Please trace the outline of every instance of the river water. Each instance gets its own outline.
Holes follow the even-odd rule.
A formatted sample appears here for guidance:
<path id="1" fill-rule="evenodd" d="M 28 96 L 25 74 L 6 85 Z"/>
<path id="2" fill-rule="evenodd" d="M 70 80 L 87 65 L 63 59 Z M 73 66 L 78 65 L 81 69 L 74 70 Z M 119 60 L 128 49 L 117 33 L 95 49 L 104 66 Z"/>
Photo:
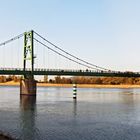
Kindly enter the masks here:
<path id="1" fill-rule="evenodd" d="M 122 89 L 88 88 L 78 88 L 77 94 L 78 92 L 77 100 L 73 100 L 72 95 L 72 88 L 45 87 L 38 87 L 37 96 L 36 98 L 23 96 L 21 98 L 19 92 L 19 87 L 14 87 L 2 86 L 0 89 L 0 130 L 9 134 L 21 140 L 139 140 L 140 138 L 140 89 Z"/>

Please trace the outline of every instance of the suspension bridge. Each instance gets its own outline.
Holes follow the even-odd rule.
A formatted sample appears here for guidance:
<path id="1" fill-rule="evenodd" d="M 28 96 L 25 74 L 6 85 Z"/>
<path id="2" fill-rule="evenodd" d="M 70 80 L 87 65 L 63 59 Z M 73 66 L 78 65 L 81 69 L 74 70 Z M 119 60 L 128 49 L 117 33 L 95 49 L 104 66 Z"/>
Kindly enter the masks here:
<path id="1" fill-rule="evenodd" d="M 25 77 L 21 80 L 20 87 L 21 94 L 26 94 L 35 95 L 36 93 L 36 82 L 34 76 L 37 75 L 53 75 L 74 76 L 89 76 L 122 77 L 140 77 L 140 73 L 138 72 L 123 72 L 111 70 L 91 63 L 80 58 L 66 51 L 48 40 L 36 32 L 32 30 L 31 31 L 23 33 L 8 40 L 0 44 L 0 75 L 22 75 Z M 15 43 L 17 40 L 17 44 Z M 24 41 L 24 46 L 23 44 Z"/>

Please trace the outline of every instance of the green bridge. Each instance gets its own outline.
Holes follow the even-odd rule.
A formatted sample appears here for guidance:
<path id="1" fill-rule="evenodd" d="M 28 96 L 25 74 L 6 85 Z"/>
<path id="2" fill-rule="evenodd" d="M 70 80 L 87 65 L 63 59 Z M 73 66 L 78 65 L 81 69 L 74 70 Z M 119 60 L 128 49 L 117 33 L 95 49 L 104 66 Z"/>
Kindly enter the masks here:
<path id="1" fill-rule="evenodd" d="M 110 77 L 140 77 L 140 73 L 139 72 L 135 72 L 127 71 L 125 72 L 115 71 L 98 66 L 88 62 L 73 55 L 62 49 L 49 41 L 43 37 L 39 34 L 32 30 L 28 32 L 26 32 L 15 37 L 0 44 L 0 47 L 5 46 L 2 48 L 5 48 L 7 44 L 23 37 L 24 37 L 23 54 L 23 58 L 22 63 L 23 61 L 23 67 L 21 68 L 16 68 L 18 67 L 12 68 L 8 68 L 0 66 L 0 75 L 21 75 L 25 78 L 21 79 L 20 86 L 20 93 L 26 95 L 36 95 L 36 80 L 34 79 L 34 75 L 51 75 L 70 76 L 91 76 Z M 85 67 L 85 70 L 79 69 L 75 70 L 69 69 L 61 69 L 63 68 L 57 69 L 35 68 L 34 66 L 36 57 L 34 53 L 35 49 L 34 47 L 35 43 L 33 42 L 35 42 L 46 48 L 56 54 L 72 62 Z M 53 48 L 48 46 L 48 44 L 52 45 L 54 47 Z M 14 49 L 15 54 L 13 55 L 16 55 L 16 51 Z M 6 55 L 2 54 L 0 54 L 4 56 Z M 59 58 L 58 60 L 55 61 L 59 61 Z"/>
<path id="2" fill-rule="evenodd" d="M 119 72 L 107 71 L 109 72 L 105 71 L 100 71 L 100 72 L 88 70 L 67 70 L 61 69 L 63 70 L 59 69 L 34 69 L 33 73 L 31 70 L 32 69 L 18 69 L 14 68 L 10 69 L 11 68 L 7 69 L 9 68 L 5 69 L 0 69 L 0 75 L 32 75 L 30 74 L 37 75 L 52 75 L 73 76 L 92 76 L 113 77 L 140 77 L 140 73 L 136 72 L 138 73 L 130 72 Z"/>

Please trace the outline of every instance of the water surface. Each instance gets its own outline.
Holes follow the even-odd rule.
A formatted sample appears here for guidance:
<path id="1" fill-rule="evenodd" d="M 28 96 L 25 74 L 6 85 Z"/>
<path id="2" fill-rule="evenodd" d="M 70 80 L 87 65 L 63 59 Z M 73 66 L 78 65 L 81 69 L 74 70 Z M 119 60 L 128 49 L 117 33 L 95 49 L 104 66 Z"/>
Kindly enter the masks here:
<path id="1" fill-rule="evenodd" d="M 38 97 L 34 98 L 24 96 L 20 97 L 19 92 L 19 87 L 14 87 L 2 86 L 0 89 L 0 130 L 10 134 L 13 136 L 22 140 L 113 140 L 140 140 L 140 89 L 111 89 L 99 88 L 95 89 L 91 88 L 78 88 L 78 95 L 77 100 L 73 100 L 72 95 L 72 88 L 42 87 L 38 87 L 37 96 Z"/>

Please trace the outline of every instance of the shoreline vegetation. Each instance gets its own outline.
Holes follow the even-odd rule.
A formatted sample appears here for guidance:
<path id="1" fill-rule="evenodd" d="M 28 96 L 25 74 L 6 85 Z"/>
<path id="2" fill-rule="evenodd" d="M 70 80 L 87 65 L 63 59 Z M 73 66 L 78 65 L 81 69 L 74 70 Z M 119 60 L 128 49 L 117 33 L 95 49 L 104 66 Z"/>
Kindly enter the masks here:
<path id="1" fill-rule="evenodd" d="M 44 79 L 37 81 L 37 86 L 48 87 L 70 87 L 74 86 L 71 84 L 76 83 L 77 85 L 77 87 L 82 88 L 140 88 L 140 78 L 136 78 L 132 77 L 133 78 L 125 77 L 92 77 L 84 76 L 86 77 L 81 76 L 71 77 L 65 77 L 57 76 L 52 79 L 48 79 L 48 76 L 44 76 Z M 20 85 L 20 81 L 22 77 L 18 76 L 11 75 L 7 76 L 0 76 L 0 86 L 18 86 Z"/>
<path id="2" fill-rule="evenodd" d="M 128 84 L 116 85 L 105 85 L 101 84 L 103 85 L 95 84 L 77 84 L 77 87 L 80 88 L 140 88 L 140 85 L 133 85 L 131 84 L 132 85 Z M 37 86 L 40 87 L 67 87 L 65 88 L 69 87 L 73 87 L 73 84 L 63 84 L 49 83 L 37 83 Z M 20 84 L 20 82 L 17 82 L 12 81 L 8 82 L 0 83 L 0 86 L 19 86 Z"/>

